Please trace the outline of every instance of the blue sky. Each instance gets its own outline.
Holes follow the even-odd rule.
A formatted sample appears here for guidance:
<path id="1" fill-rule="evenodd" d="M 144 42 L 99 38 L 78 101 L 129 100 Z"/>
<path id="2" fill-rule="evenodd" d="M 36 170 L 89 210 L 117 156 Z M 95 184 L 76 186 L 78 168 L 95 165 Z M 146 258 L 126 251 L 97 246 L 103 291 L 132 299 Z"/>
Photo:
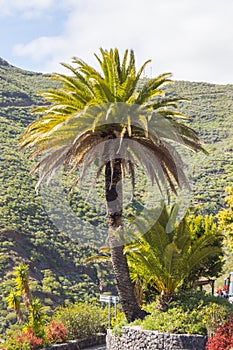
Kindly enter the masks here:
<path id="1" fill-rule="evenodd" d="M 146 76 L 157 75 L 164 72 L 172 72 L 176 80 L 203 81 L 215 83 L 233 84 L 233 26 L 232 22 L 233 8 L 233 0 L 130 0 L 0 0 L 0 57 L 21 68 L 41 72 L 57 72 L 62 70 L 60 62 L 70 62 L 73 55 L 82 58 L 90 63 L 95 64 L 92 52 L 98 52 L 99 47 L 107 48 L 118 47 L 122 53 L 127 47 L 135 50 L 138 66 L 148 59 L 152 59 L 152 63 L 145 72 Z"/>

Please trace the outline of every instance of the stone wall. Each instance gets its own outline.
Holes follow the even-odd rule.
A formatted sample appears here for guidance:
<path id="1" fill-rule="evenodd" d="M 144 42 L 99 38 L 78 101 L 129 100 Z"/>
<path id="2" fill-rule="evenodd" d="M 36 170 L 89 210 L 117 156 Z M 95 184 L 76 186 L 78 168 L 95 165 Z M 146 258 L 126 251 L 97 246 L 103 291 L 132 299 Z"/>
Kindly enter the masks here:
<path id="1" fill-rule="evenodd" d="M 205 345 L 207 340 L 206 336 L 197 335 L 175 334 L 168 334 L 160 333 L 156 331 L 151 331 L 143 330 L 139 327 L 123 327 L 121 337 L 114 336 L 110 330 L 108 330 L 106 341 L 107 345 L 107 350 L 173 350 L 205 350 Z"/>
<path id="2" fill-rule="evenodd" d="M 69 342 L 61 344 L 57 344 L 46 348 L 41 350 L 79 350 L 83 349 L 96 345 L 104 345 L 106 342 L 106 334 L 96 334 L 94 336 L 82 339 L 69 341 Z"/>

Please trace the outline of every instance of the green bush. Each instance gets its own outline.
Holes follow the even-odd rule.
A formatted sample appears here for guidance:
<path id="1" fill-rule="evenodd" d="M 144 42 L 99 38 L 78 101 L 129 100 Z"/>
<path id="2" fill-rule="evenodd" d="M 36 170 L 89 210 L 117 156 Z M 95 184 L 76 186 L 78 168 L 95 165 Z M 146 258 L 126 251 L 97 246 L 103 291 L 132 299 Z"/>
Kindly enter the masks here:
<path id="1" fill-rule="evenodd" d="M 158 310 L 154 310 L 153 314 L 149 316 L 148 315 L 142 324 L 141 324 L 143 329 L 152 330 L 156 330 L 160 332 L 167 333 L 185 333 L 183 330 L 184 325 L 182 325 L 183 321 L 182 309 L 176 308 L 163 313 L 162 312 Z"/>
<path id="2" fill-rule="evenodd" d="M 116 336 L 120 337 L 122 334 L 122 327 L 127 325 L 128 323 L 126 319 L 125 314 L 121 311 L 119 311 L 116 316 L 111 319 L 111 325 L 113 328 L 113 334 Z"/>
<path id="3" fill-rule="evenodd" d="M 226 299 L 213 296 L 207 294 L 203 292 L 195 291 L 184 291 L 186 292 L 181 292 L 176 295 L 171 303 L 171 307 L 177 306 L 181 306 L 185 310 L 193 310 L 197 308 L 197 304 L 201 307 L 207 306 L 213 304 L 222 305 L 230 314 L 233 310 L 233 305 L 226 300 Z"/>
<path id="4" fill-rule="evenodd" d="M 106 321 L 106 314 L 104 310 L 97 306 L 92 304 L 84 303 L 76 303 L 74 304 L 70 304 L 66 307 L 60 307 L 56 310 L 54 318 L 55 321 L 59 321 L 63 323 L 67 327 L 68 335 L 68 339 L 72 339 L 83 338 L 90 336 L 103 330 L 103 326 Z"/>
<path id="5" fill-rule="evenodd" d="M 115 325 L 112 331 L 113 334 L 117 337 L 121 337 L 122 333 L 122 327 L 127 326 L 127 320 L 125 319 L 126 320 L 122 320 L 117 324 Z"/>
<path id="6" fill-rule="evenodd" d="M 143 329 L 152 330 L 156 330 L 163 333 L 188 334 L 206 334 L 207 332 L 205 322 L 203 322 L 203 313 L 199 310 L 185 311 L 180 307 L 170 308 L 167 312 L 162 312 L 159 310 L 155 310 L 152 315 L 147 316 L 142 324 Z"/>
<path id="7" fill-rule="evenodd" d="M 150 314 L 142 321 L 137 320 L 132 325 L 141 325 L 143 329 L 154 330 L 165 333 L 186 334 L 191 334 L 212 335 L 216 325 L 222 325 L 233 312 L 233 305 L 229 303 L 226 299 L 209 296 L 202 293 L 182 293 L 175 297 L 173 301 L 169 304 L 169 308 L 166 312 L 158 310 L 155 302 L 149 305 L 145 308 Z M 115 328 L 120 326 L 116 324 Z M 117 329 L 117 333 L 119 333 L 119 329 Z"/>

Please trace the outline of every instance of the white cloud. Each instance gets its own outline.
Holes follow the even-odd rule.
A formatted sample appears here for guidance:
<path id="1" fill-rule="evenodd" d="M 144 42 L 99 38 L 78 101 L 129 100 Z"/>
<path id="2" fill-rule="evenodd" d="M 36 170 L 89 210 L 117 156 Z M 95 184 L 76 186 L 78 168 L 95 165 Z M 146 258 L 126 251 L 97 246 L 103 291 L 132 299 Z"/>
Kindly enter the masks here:
<path id="1" fill-rule="evenodd" d="M 64 0 L 60 2 L 60 6 L 66 6 L 67 16 L 63 32 L 60 36 L 52 37 L 41 37 L 26 44 L 18 44 L 15 49 L 15 54 L 29 56 L 34 60 L 41 63 L 43 71 L 56 71 L 60 70 L 59 61 L 70 62 L 72 56 L 79 56 L 93 64 L 93 52 L 97 52 L 99 47 L 119 47 L 122 51 L 126 48 L 134 48 L 139 65 L 149 58 L 153 58 L 153 72 L 157 74 L 166 71 L 173 71 L 177 79 L 181 79 L 219 81 L 229 79 L 229 71 L 233 57 L 233 35 L 232 24 L 233 2 L 229 0 L 224 0 L 220 2 L 216 0 L 166 0 L 162 1 L 152 0 L 130 0 L 126 1 L 120 0 L 88 0 L 84 1 Z M 34 0 L 34 6 L 52 6 L 52 0 Z M 233 72 L 231 78 L 233 82 Z"/>
<path id="2" fill-rule="evenodd" d="M 0 16 L 13 15 L 22 15 L 25 17 L 29 17 L 39 13 L 41 13 L 50 8 L 57 3 L 56 2 L 55 0 L 0 0 L 0 5 L 1 11 Z"/>
<path id="3" fill-rule="evenodd" d="M 14 53 L 19 56 L 29 56 L 35 61 L 40 62 L 47 59 L 47 57 L 51 57 L 51 48 L 53 49 L 52 53 L 55 55 L 58 53 L 60 49 L 63 49 L 64 45 L 63 40 L 59 37 L 41 37 L 37 39 L 36 39 L 25 45 L 19 44 L 16 45 L 14 49 Z"/>

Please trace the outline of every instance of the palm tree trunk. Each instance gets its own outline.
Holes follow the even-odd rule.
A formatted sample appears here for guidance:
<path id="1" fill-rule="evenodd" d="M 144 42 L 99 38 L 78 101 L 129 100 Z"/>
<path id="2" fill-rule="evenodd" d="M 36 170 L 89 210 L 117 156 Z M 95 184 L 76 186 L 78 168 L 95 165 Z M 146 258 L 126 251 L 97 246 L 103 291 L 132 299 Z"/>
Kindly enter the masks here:
<path id="1" fill-rule="evenodd" d="M 124 246 L 121 238 L 123 238 L 122 217 L 123 192 L 122 187 L 122 178 L 121 159 L 115 159 L 113 164 L 107 163 L 105 169 L 105 191 L 107 206 L 107 210 L 109 229 L 109 241 L 111 252 L 111 256 L 113 268 L 116 280 L 116 283 L 123 311 L 128 322 L 132 322 L 136 319 L 143 319 L 147 313 L 139 307 L 134 292 L 134 288 L 130 279 L 129 270 L 126 257 L 124 253 Z"/>
<path id="2" fill-rule="evenodd" d="M 155 307 L 161 311 L 167 311 L 169 307 L 169 304 L 172 300 L 174 296 L 174 293 L 166 293 L 163 291 L 157 301 L 157 306 Z"/>

